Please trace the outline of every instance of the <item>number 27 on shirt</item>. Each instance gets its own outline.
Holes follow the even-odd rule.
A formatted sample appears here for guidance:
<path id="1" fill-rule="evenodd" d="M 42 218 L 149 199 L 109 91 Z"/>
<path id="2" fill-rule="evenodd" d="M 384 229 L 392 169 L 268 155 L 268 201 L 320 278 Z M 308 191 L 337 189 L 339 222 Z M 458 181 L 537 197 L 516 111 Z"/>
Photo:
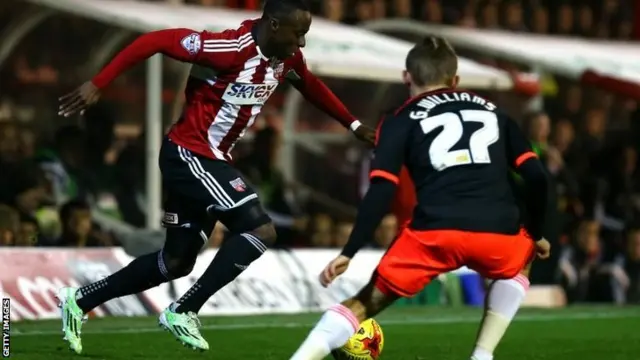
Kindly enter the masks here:
<path id="1" fill-rule="evenodd" d="M 462 110 L 458 113 L 449 112 L 429 117 L 427 111 L 413 111 L 410 115 L 411 119 L 420 120 L 420 126 L 426 135 L 442 126 L 442 131 L 436 136 L 429 148 L 429 154 L 432 165 L 436 170 L 441 171 L 450 167 L 471 164 L 486 164 L 491 163 L 488 147 L 499 140 L 498 118 L 495 113 L 484 110 Z M 460 140 L 464 134 L 464 122 L 477 122 L 483 125 L 471 134 L 467 148 L 458 150 L 451 150 Z"/>

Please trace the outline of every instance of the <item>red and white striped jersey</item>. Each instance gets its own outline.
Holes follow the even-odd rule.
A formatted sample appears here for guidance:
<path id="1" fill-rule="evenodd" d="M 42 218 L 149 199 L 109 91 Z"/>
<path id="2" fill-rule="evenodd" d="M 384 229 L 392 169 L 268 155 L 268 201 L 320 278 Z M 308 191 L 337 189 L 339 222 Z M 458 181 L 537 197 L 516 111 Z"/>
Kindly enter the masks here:
<path id="1" fill-rule="evenodd" d="M 206 31 L 202 32 L 184 28 L 159 30 L 142 35 L 119 53 L 91 80 L 99 90 L 109 85 L 117 76 L 141 61 L 157 53 L 161 53 L 179 61 L 188 62 L 194 65 L 185 91 L 186 101 L 183 113 L 168 135 L 173 142 L 193 152 L 212 159 L 230 160 L 230 151 L 251 125 L 280 82 L 287 78 L 299 80 L 296 86 L 306 99 L 353 131 L 361 125 L 326 85 L 308 70 L 302 54 L 299 50 L 289 58 L 283 61 L 266 58 L 256 44 L 252 30 L 256 27 L 258 20 L 247 20 L 238 28 L 216 33 Z"/>
<path id="2" fill-rule="evenodd" d="M 230 151 L 253 123 L 266 102 L 289 71 L 301 73 L 307 70 L 301 51 L 282 62 L 265 57 L 255 42 L 252 30 L 256 20 L 247 20 L 237 29 L 214 33 L 206 31 L 187 34 L 179 40 L 183 51 L 188 52 L 194 64 L 185 90 L 186 100 L 182 116 L 172 128 L 168 135 L 173 142 L 200 155 L 221 160 L 231 160 Z"/>

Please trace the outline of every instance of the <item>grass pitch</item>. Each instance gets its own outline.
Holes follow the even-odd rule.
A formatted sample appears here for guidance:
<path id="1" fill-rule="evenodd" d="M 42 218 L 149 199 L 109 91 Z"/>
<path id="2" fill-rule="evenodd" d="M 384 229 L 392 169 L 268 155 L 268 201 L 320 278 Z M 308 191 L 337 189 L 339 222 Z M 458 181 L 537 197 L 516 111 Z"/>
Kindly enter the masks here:
<path id="1" fill-rule="evenodd" d="M 183 347 L 169 334 L 158 329 L 156 318 L 116 318 L 92 319 L 84 326 L 83 335 L 84 354 L 78 356 L 70 352 L 62 339 L 59 321 L 13 322 L 11 330 L 11 358 L 28 360 L 89 359 L 143 360 L 148 359 L 175 359 L 179 360 L 200 359 L 241 360 L 287 360 L 294 351 L 318 318 L 318 314 L 215 317 L 202 318 L 203 334 L 210 344 L 211 350 L 202 354 Z M 519 313 L 496 354 L 496 360 L 636 360 L 640 359 L 640 308 L 588 307 L 578 307 L 560 310 L 543 310 L 525 309 Z M 393 308 L 376 318 L 381 324 L 385 338 L 385 345 L 381 358 L 385 360 L 463 360 L 469 358 L 481 313 L 478 309 L 431 307 Z"/>

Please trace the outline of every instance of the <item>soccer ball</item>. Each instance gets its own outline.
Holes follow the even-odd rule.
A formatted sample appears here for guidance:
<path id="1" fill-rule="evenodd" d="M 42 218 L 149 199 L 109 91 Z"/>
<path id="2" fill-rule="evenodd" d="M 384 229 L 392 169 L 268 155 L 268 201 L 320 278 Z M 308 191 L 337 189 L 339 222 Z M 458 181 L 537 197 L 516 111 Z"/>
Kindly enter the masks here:
<path id="1" fill-rule="evenodd" d="M 378 360 L 383 349 L 384 339 L 380 325 L 373 319 L 369 319 L 360 324 L 360 328 L 348 341 L 344 346 L 339 349 L 333 351 L 332 354 L 335 360 Z"/>

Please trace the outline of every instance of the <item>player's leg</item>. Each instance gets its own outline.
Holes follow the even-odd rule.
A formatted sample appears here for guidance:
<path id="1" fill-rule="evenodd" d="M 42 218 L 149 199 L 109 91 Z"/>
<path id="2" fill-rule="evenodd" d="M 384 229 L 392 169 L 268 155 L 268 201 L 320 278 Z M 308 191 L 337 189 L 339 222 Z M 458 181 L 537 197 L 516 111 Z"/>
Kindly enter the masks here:
<path id="1" fill-rule="evenodd" d="M 165 257 L 164 265 L 170 279 L 176 278 L 189 274 L 192 270 L 199 252 L 208 240 L 216 223 L 216 219 L 207 213 L 204 205 L 199 206 L 197 201 L 192 198 L 185 198 L 179 207 L 184 210 L 173 213 L 165 213 L 164 225 L 167 229 L 167 241 L 162 252 Z M 195 314 L 187 314 L 183 316 L 175 316 L 166 310 L 160 316 L 159 325 L 181 340 L 184 344 L 196 348 L 209 348 L 206 340 L 200 336 L 199 329 L 200 324 Z M 189 214 L 189 211 L 194 212 L 189 218 L 179 214 Z M 184 246 L 187 241 L 195 245 L 188 247 Z M 185 255 L 185 251 L 190 252 Z M 192 209 L 187 210 L 188 206 Z"/>
<path id="2" fill-rule="evenodd" d="M 161 325 L 171 330 L 174 336 L 184 343 L 198 349 L 205 350 L 210 347 L 200 334 L 196 315 L 208 299 L 218 291 L 232 281 L 265 252 L 268 246 L 275 242 L 276 234 L 273 224 L 261 205 L 254 191 L 244 181 L 239 173 L 225 162 L 208 160 L 185 154 L 185 156 L 199 172 L 199 176 L 205 179 L 212 192 L 215 201 L 209 209 L 217 214 L 222 222 L 233 234 L 223 242 L 207 269 L 191 288 L 177 301 L 169 306 L 160 316 Z"/>
<path id="3" fill-rule="evenodd" d="M 438 232 L 416 232 L 406 228 L 395 241 L 381 260 L 371 281 L 355 296 L 328 309 L 290 360 L 311 360 L 322 359 L 333 350 L 342 347 L 358 329 L 361 322 L 379 313 L 400 297 L 409 297 L 418 293 L 435 277 L 441 273 L 458 268 L 457 252 L 454 248 L 451 252 L 442 251 L 450 247 L 450 238 L 447 233 L 443 235 Z"/>
<path id="4" fill-rule="evenodd" d="M 322 360 L 333 351 L 344 345 L 358 330 L 361 322 L 376 315 L 386 308 L 401 296 L 392 292 L 388 292 L 378 286 L 380 283 L 372 279 L 357 295 L 331 307 L 326 311 L 290 360 Z"/>
<path id="5" fill-rule="evenodd" d="M 221 221 L 225 225 L 232 235 L 226 239 L 220 247 L 211 263 L 200 278 L 196 282 L 174 305 L 175 311 L 179 313 L 198 313 L 209 298 L 240 275 L 251 263 L 259 258 L 276 240 L 276 231 L 271 221 L 258 200 L 254 199 L 236 208 L 229 210 L 221 216 Z"/>
<path id="6" fill-rule="evenodd" d="M 78 353 L 82 352 L 81 335 L 81 328 L 86 319 L 86 314 L 98 306 L 112 299 L 145 291 L 170 280 L 182 277 L 190 273 L 195 263 L 199 251 L 207 240 L 213 226 L 208 230 L 203 230 L 198 224 L 202 222 L 202 216 L 205 212 L 206 206 L 202 205 L 200 213 L 195 211 L 197 202 L 176 192 L 172 185 L 175 174 L 180 172 L 180 167 L 168 167 L 167 164 L 171 164 L 171 157 L 167 158 L 164 143 L 160 159 L 163 170 L 163 180 L 168 187 L 163 224 L 166 228 L 166 240 L 162 250 L 138 257 L 126 266 L 108 277 L 80 288 L 64 288 L 59 291 L 58 296 L 60 302 L 65 340 L 69 342 L 71 348 Z M 204 222 L 204 224 L 215 223 L 215 221 Z"/>
<path id="7" fill-rule="evenodd" d="M 138 257 L 125 267 L 106 278 L 80 288 L 62 288 L 58 295 L 62 312 L 63 328 L 65 339 L 73 350 L 78 353 L 82 352 L 81 333 L 81 328 L 86 319 L 86 313 L 109 300 L 128 295 L 139 293 L 173 279 L 182 277 L 190 273 L 199 251 L 203 244 L 203 239 L 199 233 L 187 228 L 169 228 L 167 232 L 167 239 L 162 250 Z"/>
<path id="8" fill-rule="evenodd" d="M 478 270 L 486 276 L 494 279 L 490 285 L 486 298 L 483 318 L 478 333 L 471 360 L 492 360 L 494 352 L 516 314 L 526 295 L 529 285 L 528 277 L 530 266 L 529 262 L 533 253 L 533 242 L 523 234 L 515 237 L 499 236 L 489 240 L 482 241 L 487 260 L 479 265 Z M 481 241 L 477 238 L 479 246 Z"/>

